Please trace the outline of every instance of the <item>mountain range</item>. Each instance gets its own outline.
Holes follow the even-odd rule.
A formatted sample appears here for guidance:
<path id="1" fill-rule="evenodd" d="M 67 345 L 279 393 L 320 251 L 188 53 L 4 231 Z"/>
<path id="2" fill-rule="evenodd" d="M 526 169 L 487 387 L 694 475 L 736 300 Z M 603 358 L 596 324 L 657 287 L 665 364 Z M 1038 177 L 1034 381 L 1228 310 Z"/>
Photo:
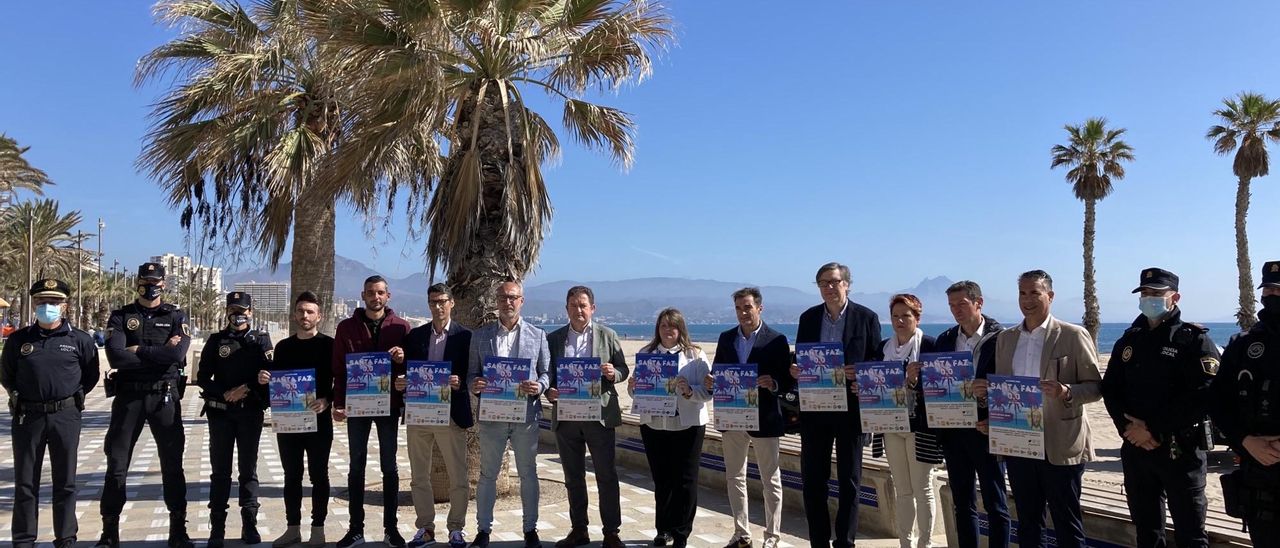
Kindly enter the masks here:
<path id="1" fill-rule="evenodd" d="M 658 311 L 667 306 L 679 307 L 690 323 L 731 323 L 735 321 L 730 294 L 750 283 L 686 278 L 653 277 L 610 281 L 588 281 L 566 280 L 532 284 L 525 288 L 524 316 L 540 319 L 542 323 L 563 322 L 565 317 L 564 301 L 568 288 L 578 284 L 592 287 L 597 302 L 597 317 L 607 323 L 651 323 Z M 922 323 L 953 323 L 944 290 L 954 282 L 946 276 L 940 275 L 923 279 L 912 287 L 890 292 L 851 292 L 850 299 L 874 310 L 884 322 L 888 322 L 887 304 L 894 293 L 911 293 L 920 298 L 924 305 Z M 802 310 L 822 302 L 815 288 L 800 289 L 786 286 L 761 286 L 765 321 L 772 323 L 795 323 Z M 393 295 L 392 306 L 401 314 L 420 317 L 430 316 L 426 306 L 427 277 L 425 273 L 417 273 L 406 277 L 388 280 Z M 357 305 L 363 280 L 378 272 L 360 262 L 339 255 L 335 260 L 335 285 L 337 297 Z M 238 282 L 289 282 L 290 263 L 284 263 L 275 271 L 265 268 L 226 275 L 223 283 L 229 287 Z M 1008 323 L 1021 317 L 1015 299 L 1003 299 L 985 295 L 985 313 Z M 1074 320 L 1080 317 L 1083 308 L 1078 304 L 1060 301 L 1055 304 L 1055 315 Z"/>

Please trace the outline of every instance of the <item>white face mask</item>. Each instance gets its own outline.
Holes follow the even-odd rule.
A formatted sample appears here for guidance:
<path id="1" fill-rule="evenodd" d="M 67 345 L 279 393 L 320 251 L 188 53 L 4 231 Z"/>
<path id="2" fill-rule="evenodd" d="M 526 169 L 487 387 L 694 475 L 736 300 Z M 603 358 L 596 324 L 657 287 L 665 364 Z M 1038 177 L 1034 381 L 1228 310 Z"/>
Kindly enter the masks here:
<path id="1" fill-rule="evenodd" d="M 1166 298 L 1162 296 L 1155 296 L 1147 297 L 1140 297 L 1139 307 L 1143 315 L 1153 320 L 1161 317 L 1170 311 Z"/>

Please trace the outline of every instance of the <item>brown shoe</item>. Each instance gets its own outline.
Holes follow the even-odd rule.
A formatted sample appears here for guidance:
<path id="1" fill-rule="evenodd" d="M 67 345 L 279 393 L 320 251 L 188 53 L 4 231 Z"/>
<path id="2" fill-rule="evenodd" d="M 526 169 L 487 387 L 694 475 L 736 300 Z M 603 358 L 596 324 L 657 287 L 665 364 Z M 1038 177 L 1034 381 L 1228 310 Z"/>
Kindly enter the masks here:
<path id="1" fill-rule="evenodd" d="M 587 529 L 573 529 L 565 538 L 555 543 L 555 548 L 574 548 L 586 545 L 591 542 Z"/>
<path id="2" fill-rule="evenodd" d="M 602 548 L 625 548 L 625 544 L 621 540 L 619 534 L 615 531 L 610 533 L 605 533 L 602 544 Z"/>

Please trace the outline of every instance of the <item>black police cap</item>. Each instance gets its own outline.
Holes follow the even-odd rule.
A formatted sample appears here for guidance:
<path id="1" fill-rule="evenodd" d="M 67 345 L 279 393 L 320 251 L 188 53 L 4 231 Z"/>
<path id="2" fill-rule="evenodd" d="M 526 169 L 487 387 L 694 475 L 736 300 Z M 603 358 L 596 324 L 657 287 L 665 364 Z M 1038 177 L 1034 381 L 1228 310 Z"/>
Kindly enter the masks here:
<path id="1" fill-rule="evenodd" d="M 36 281 L 30 288 L 29 293 L 30 297 L 50 297 L 66 299 L 70 296 L 70 287 L 66 282 L 56 279 L 49 278 Z"/>
<path id="2" fill-rule="evenodd" d="M 1271 287 L 1280 287 L 1280 261 L 1270 261 L 1263 264 L 1262 273 L 1262 282 L 1258 288 Z"/>
<path id="3" fill-rule="evenodd" d="M 1171 272 L 1160 268 L 1153 267 L 1143 270 L 1140 276 L 1140 285 L 1131 293 L 1137 293 L 1144 289 L 1165 290 L 1169 290 L 1178 291 L 1179 281 L 1178 276 Z"/>
<path id="4" fill-rule="evenodd" d="M 252 298 L 250 294 L 244 292 L 236 291 L 227 294 L 226 303 L 228 307 L 234 306 L 248 309 L 252 308 Z"/>
<path id="5" fill-rule="evenodd" d="M 138 274 L 138 278 L 142 279 L 156 281 L 165 279 L 165 270 L 164 266 L 158 263 L 148 262 L 139 266 Z"/>

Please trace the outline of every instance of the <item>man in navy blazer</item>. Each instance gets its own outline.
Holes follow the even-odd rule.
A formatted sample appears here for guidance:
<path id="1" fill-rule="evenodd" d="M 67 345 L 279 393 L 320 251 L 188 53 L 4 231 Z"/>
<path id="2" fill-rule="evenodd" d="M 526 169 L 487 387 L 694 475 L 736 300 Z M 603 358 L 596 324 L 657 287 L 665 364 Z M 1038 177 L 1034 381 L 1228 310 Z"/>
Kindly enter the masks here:
<path id="1" fill-rule="evenodd" d="M 829 547 L 843 548 L 853 546 L 857 530 L 863 440 L 858 400 L 852 390 L 846 392 L 848 411 L 801 411 L 801 470 L 805 507 L 811 547 Z M 848 266 L 834 262 L 822 265 L 818 270 L 815 279 L 824 301 L 800 314 L 796 343 L 842 342 L 846 369 L 859 362 L 876 360 L 880 344 L 880 326 L 878 317 L 872 310 L 848 300 L 850 276 Z M 838 502 L 834 523 L 834 538 L 828 503 L 833 443 L 835 447 L 838 487 Z M 856 375 L 846 373 L 846 379 L 856 379 Z M 797 366 L 791 373 L 798 376 Z"/>
<path id="2" fill-rule="evenodd" d="M 435 543 L 435 500 L 431 476 L 433 447 L 439 447 L 449 479 L 450 507 L 446 523 L 451 548 L 465 548 L 464 528 L 469 496 L 469 486 L 466 462 L 466 429 L 473 425 L 470 396 L 463 386 L 468 374 L 471 331 L 451 319 L 454 302 L 450 288 L 439 282 L 428 288 L 428 305 L 432 314 L 432 322 L 413 329 L 406 335 L 402 343 L 406 360 L 425 361 L 446 361 L 451 363 L 450 388 L 450 424 L 439 426 L 407 425 L 407 441 L 411 472 L 411 490 L 416 513 L 417 532 L 408 545 L 413 548 Z"/>
<path id="3" fill-rule="evenodd" d="M 497 286 L 498 321 L 480 328 L 473 333 L 470 350 L 468 376 L 472 393 L 480 395 L 487 383 L 483 376 L 483 362 L 489 356 L 529 359 L 531 363 L 530 377 L 519 382 L 519 391 L 527 398 L 525 422 L 521 423 L 479 420 L 480 475 L 476 490 L 478 532 L 471 546 L 485 548 L 489 546 L 496 499 L 496 481 L 507 442 L 511 444 L 518 473 L 521 479 L 520 492 L 523 514 L 524 543 L 526 548 L 542 548 L 536 526 L 539 514 L 539 489 L 536 466 L 539 438 L 539 421 L 542 409 L 538 398 L 549 386 L 550 354 L 545 332 L 522 319 L 520 314 L 524 301 L 522 284 L 511 279 Z"/>
<path id="4" fill-rule="evenodd" d="M 790 347 L 786 337 L 764 324 L 761 318 L 763 297 L 757 288 L 749 287 L 734 292 L 733 298 L 739 326 L 721 333 L 717 346 L 714 361 L 727 364 L 751 363 L 758 365 L 759 409 L 760 429 L 752 432 L 730 431 L 722 433 L 727 489 L 735 527 L 735 536 L 725 548 L 750 548 L 752 544 L 747 507 L 746 473 L 748 448 L 753 445 L 763 487 L 765 514 L 764 548 L 775 548 L 780 537 L 782 487 L 779 466 L 779 442 L 786 426 L 777 395 L 792 391 L 795 383 L 789 372 L 791 362 Z"/>

